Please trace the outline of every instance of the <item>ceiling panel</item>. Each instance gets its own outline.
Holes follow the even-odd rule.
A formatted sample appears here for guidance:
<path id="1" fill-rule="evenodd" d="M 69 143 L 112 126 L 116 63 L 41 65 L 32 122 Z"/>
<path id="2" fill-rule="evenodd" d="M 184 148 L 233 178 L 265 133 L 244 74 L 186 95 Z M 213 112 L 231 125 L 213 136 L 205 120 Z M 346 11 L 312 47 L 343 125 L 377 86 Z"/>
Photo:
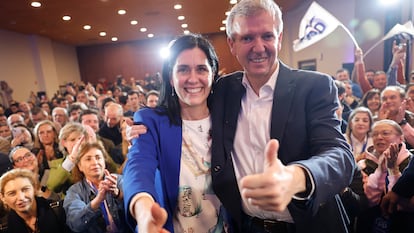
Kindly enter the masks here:
<path id="1" fill-rule="evenodd" d="M 225 12 L 232 7 L 228 0 L 179 0 L 175 1 L 165 0 L 40 0 L 42 7 L 38 8 L 31 7 L 29 0 L 2 0 L 0 4 L 0 29 L 44 36 L 57 41 L 77 46 L 106 43 L 110 43 L 113 36 L 119 37 L 117 42 L 148 39 L 147 35 L 150 33 L 154 34 L 154 38 L 169 37 L 182 33 L 181 23 L 188 23 L 188 29 L 192 32 L 205 34 L 218 32 L 222 22 L 225 18 Z M 306 1 L 302 0 L 283 0 L 278 2 L 284 12 L 288 11 Z M 62 21 L 62 15 L 70 15 L 72 19 L 68 21 Z M 179 3 L 184 7 L 179 10 L 174 10 L 173 5 Z M 116 14 L 119 9 L 124 9 L 128 12 L 124 15 Z M 82 28 L 84 24 L 92 25 L 92 30 L 86 30 Z M 182 22 L 176 18 L 181 14 L 187 18 Z M 99 36 L 99 31 L 105 31 L 108 35 L 104 37 Z M 147 27 L 148 31 L 144 33 L 138 30 L 142 27 Z M 138 20 L 138 25 L 131 25 L 130 20 Z"/>

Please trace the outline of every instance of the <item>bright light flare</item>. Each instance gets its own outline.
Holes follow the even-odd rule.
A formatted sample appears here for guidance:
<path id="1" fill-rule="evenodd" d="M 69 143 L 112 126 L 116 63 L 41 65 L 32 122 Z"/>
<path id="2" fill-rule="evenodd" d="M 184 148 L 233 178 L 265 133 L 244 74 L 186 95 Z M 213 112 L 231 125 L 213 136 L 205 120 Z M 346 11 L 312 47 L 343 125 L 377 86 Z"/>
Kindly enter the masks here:
<path id="1" fill-rule="evenodd" d="M 168 47 L 163 47 L 165 48 L 161 48 L 159 53 L 160 53 L 161 58 L 164 59 L 168 58 L 170 54 Z"/>

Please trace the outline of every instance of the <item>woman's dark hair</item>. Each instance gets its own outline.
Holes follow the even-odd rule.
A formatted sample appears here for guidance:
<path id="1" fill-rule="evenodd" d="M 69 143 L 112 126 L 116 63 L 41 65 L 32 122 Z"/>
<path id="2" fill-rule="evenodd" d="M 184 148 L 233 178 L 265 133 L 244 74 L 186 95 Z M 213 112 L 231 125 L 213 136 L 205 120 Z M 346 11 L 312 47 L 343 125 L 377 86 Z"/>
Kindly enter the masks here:
<path id="1" fill-rule="evenodd" d="M 47 101 L 49 102 L 42 102 L 37 105 L 39 108 L 42 108 L 43 105 L 46 104 L 49 106 L 49 109 L 53 108 L 50 106 L 52 106 L 51 102 Z"/>
<path id="2" fill-rule="evenodd" d="M 360 106 L 367 107 L 368 109 L 368 100 L 372 99 L 375 95 L 381 96 L 380 95 L 380 90 L 378 89 L 373 88 L 373 89 L 368 90 L 364 95 L 360 102 Z"/>
<path id="3" fill-rule="evenodd" d="M 188 35 L 183 35 L 172 41 L 169 46 L 169 57 L 165 59 L 163 63 L 162 78 L 162 84 L 160 94 L 159 106 L 166 109 L 166 113 L 169 118 L 171 123 L 175 125 L 181 125 L 180 107 L 179 103 L 178 98 L 172 86 L 170 81 L 172 76 L 172 71 L 177 58 L 183 51 L 189 49 L 198 48 L 202 50 L 205 54 L 210 65 L 212 69 L 213 77 L 213 84 L 218 77 L 218 73 L 219 67 L 218 62 L 218 58 L 214 49 L 214 48 L 208 40 L 202 36 L 197 34 L 186 34 Z"/>
<path id="4" fill-rule="evenodd" d="M 116 100 L 112 97 L 107 97 L 103 99 L 102 102 L 101 110 L 104 111 L 105 109 L 105 105 L 109 102 L 117 103 L 116 102 Z"/>

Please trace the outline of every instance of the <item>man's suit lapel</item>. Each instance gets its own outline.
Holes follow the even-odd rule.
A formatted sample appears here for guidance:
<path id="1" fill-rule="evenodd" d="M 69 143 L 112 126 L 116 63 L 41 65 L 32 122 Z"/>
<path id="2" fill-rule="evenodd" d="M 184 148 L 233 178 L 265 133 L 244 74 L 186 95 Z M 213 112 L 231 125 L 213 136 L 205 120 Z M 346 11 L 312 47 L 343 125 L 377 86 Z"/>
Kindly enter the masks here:
<path id="1" fill-rule="evenodd" d="M 283 139 L 282 137 L 288 120 L 291 107 L 293 99 L 296 86 L 295 80 L 290 73 L 293 72 L 283 64 L 281 62 L 279 72 L 276 83 L 276 87 L 274 91 L 274 95 L 272 107 L 270 137 L 273 139 L 278 139 L 281 145 Z"/>
<path id="2" fill-rule="evenodd" d="M 241 99 L 245 93 L 245 89 L 242 84 L 241 80 L 243 76 L 243 73 L 239 73 L 237 78 L 232 80 L 234 82 L 227 86 L 229 87 L 228 93 L 231 93 L 231 95 L 227 95 L 225 101 L 227 102 L 225 106 L 224 113 L 224 141 L 232 143 L 225 143 L 225 148 L 227 152 L 233 151 L 233 145 L 235 133 L 237 126 L 237 122 L 239 113 L 241 109 Z"/>
<path id="3" fill-rule="evenodd" d="M 222 107 L 224 108 L 223 129 L 216 129 L 223 132 L 223 136 L 224 148 L 226 157 L 213 157 L 212 161 L 214 165 L 223 165 L 221 172 L 217 173 L 213 180 L 220 180 L 221 184 L 226 186 L 217 187 L 216 193 L 226 205 L 228 209 L 238 223 L 241 224 L 243 213 L 241 207 L 241 201 L 233 166 L 230 157 L 233 150 L 234 137 L 236 132 L 238 116 L 241 110 L 241 100 L 245 93 L 245 89 L 241 80 L 244 73 L 238 72 L 236 78 L 231 79 L 224 88 L 225 93 L 221 97 L 225 104 Z M 289 110 L 291 106 L 294 92 L 295 84 L 294 79 L 290 77 L 290 71 L 283 65 L 281 65 L 274 95 L 271 123 L 271 138 L 276 138 L 281 140 L 285 126 L 289 116 Z M 224 192 L 223 188 L 227 189 Z"/>
<path id="4" fill-rule="evenodd" d="M 233 150 L 233 145 L 236 128 L 241 105 L 241 99 L 245 92 L 245 89 L 241 83 L 241 80 L 243 76 L 243 72 L 238 72 L 229 77 L 225 77 L 224 84 L 216 94 L 220 94 L 217 100 L 214 104 L 215 111 L 212 112 L 213 124 L 212 172 L 213 186 L 214 190 L 236 223 L 236 227 L 240 230 L 236 230 L 233 232 L 241 232 L 241 227 L 243 216 L 241 198 L 234 170 L 231 154 Z M 220 142 L 214 143 L 215 140 L 219 140 Z"/>

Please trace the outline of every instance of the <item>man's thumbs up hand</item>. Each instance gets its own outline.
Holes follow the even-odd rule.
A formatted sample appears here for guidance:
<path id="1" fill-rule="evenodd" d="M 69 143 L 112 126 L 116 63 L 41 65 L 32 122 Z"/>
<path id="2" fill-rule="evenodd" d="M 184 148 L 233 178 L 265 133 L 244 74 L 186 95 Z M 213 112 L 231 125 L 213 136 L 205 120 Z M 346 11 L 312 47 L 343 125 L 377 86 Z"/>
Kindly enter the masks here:
<path id="1" fill-rule="evenodd" d="M 293 197 L 296 193 L 305 191 L 306 184 L 304 171 L 301 167 L 294 165 L 285 166 L 278 158 L 279 143 L 276 139 L 272 139 L 268 143 L 265 150 L 265 154 L 264 169 L 263 173 L 248 175 L 242 178 L 240 182 L 240 188 L 242 197 L 250 204 L 258 207 L 263 210 L 281 212 L 285 210 Z"/>
<path id="2" fill-rule="evenodd" d="M 273 139 L 268 142 L 268 143 L 265 150 L 265 162 L 264 171 L 271 169 L 281 170 L 283 169 L 283 165 L 278 158 L 278 154 L 279 144 L 278 140 L 274 139 Z"/>

